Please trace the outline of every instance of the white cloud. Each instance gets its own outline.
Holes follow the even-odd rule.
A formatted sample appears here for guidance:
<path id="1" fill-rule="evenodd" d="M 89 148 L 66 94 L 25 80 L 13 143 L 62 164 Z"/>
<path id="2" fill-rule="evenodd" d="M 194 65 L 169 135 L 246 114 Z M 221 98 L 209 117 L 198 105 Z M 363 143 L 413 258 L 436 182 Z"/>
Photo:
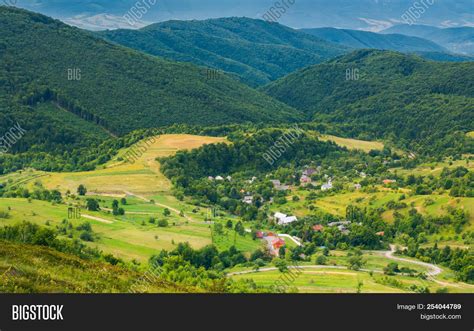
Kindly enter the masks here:
<path id="1" fill-rule="evenodd" d="M 145 21 L 140 21 L 134 22 L 134 26 L 130 25 L 124 17 L 104 13 L 91 16 L 85 15 L 77 15 L 63 20 L 65 23 L 84 29 L 96 31 L 110 29 L 110 30 L 123 28 L 128 29 L 139 29 L 152 23 Z"/>
<path id="2" fill-rule="evenodd" d="M 371 19 L 360 17 L 358 19 L 368 24 L 369 25 L 366 29 L 365 27 L 364 30 L 374 32 L 378 32 L 389 28 L 393 26 L 394 25 L 391 21 L 379 20 Z"/>

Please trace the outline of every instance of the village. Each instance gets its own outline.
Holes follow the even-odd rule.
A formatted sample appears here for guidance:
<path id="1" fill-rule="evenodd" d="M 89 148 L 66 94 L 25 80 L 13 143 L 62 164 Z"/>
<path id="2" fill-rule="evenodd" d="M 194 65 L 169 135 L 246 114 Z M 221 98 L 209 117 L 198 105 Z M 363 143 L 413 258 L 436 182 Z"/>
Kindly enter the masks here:
<path id="1" fill-rule="evenodd" d="M 302 239 L 285 233 L 285 228 L 299 221 L 298 217 L 279 210 L 270 211 L 274 209 L 267 206 L 275 205 L 275 196 L 285 196 L 295 190 L 302 190 L 319 191 L 325 194 L 331 194 L 336 191 L 334 182 L 338 179 L 325 173 L 322 166 L 313 167 L 309 166 L 305 166 L 300 170 L 299 174 L 295 174 L 291 177 L 298 180 L 291 182 L 282 182 L 281 180 L 272 178 L 268 175 L 261 180 L 255 176 L 242 182 L 247 186 L 238 190 L 242 196 L 241 203 L 250 206 L 258 205 L 258 209 L 263 209 L 266 205 L 267 215 L 268 224 L 272 224 L 280 231 L 268 231 L 258 230 L 255 235 L 257 239 L 265 241 L 269 251 L 275 256 L 279 256 L 282 251 L 281 249 L 287 247 L 287 241 L 290 241 L 292 245 L 302 246 Z M 351 222 L 347 220 L 342 220 L 335 222 L 330 222 L 325 225 L 321 224 L 314 224 L 312 227 L 313 231 L 322 233 L 326 228 L 334 228 L 344 235 L 349 235 Z M 270 183 L 276 195 L 271 197 L 267 201 L 259 194 L 252 192 L 253 185 L 263 181 Z M 369 176 L 364 172 L 355 170 L 355 177 L 360 179 L 346 186 L 348 190 L 358 191 L 363 189 L 363 185 L 359 183 Z M 217 184 L 221 183 L 234 184 L 241 183 L 242 181 L 235 180 L 230 176 L 218 176 L 208 176 L 208 180 Z M 380 183 L 381 185 L 388 186 L 397 182 L 395 179 L 383 179 Z M 375 235 L 382 237 L 384 236 L 384 232 L 380 232 Z"/>

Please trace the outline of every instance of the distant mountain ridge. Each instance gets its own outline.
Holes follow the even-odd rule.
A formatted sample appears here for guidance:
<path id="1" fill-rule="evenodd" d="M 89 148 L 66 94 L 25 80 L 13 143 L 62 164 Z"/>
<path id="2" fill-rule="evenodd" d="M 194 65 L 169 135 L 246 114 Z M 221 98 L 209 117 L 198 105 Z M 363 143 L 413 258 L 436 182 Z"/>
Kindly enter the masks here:
<path id="1" fill-rule="evenodd" d="M 274 80 L 294 71 L 310 65 L 316 64 L 347 52 L 346 47 L 334 44 L 276 23 L 268 23 L 262 20 L 234 17 L 199 21 L 171 21 L 154 24 L 138 30 L 113 30 L 96 33 L 105 39 L 149 54 L 163 57 L 172 60 L 192 63 L 222 70 L 237 75 L 244 82 L 252 86 L 262 85 Z"/>
<path id="2" fill-rule="evenodd" d="M 415 52 L 419 51 L 440 52 L 447 52 L 447 50 L 433 42 L 425 39 L 397 34 L 388 34 L 384 35 L 371 32 L 354 30 L 330 28 L 318 28 L 314 29 L 301 29 L 300 31 L 313 35 L 322 39 L 353 48 L 361 48 L 399 51 L 400 52 Z"/>
<path id="3" fill-rule="evenodd" d="M 436 61 L 450 61 L 455 62 L 474 61 L 474 57 L 458 54 L 454 54 L 449 50 L 428 39 L 400 34 L 383 34 L 364 31 L 330 28 L 316 28 L 314 29 L 301 29 L 300 31 L 310 34 L 327 41 L 356 49 L 370 49 L 389 50 L 407 53 L 413 53 L 419 55 L 424 58 Z"/>
<path id="4" fill-rule="evenodd" d="M 388 34 L 396 33 L 428 39 L 446 48 L 450 51 L 456 53 L 474 56 L 474 27 L 467 27 L 437 28 L 437 27 L 422 25 L 404 25 L 397 25 L 382 31 L 381 33 Z"/>

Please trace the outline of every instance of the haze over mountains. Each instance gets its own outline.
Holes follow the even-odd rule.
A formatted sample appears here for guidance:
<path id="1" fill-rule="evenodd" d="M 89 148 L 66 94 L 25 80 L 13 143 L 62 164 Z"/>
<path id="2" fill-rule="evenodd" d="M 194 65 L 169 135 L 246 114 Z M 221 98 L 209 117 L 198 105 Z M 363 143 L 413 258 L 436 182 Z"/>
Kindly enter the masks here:
<path id="1" fill-rule="evenodd" d="M 436 27 L 423 25 L 397 25 L 380 32 L 387 34 L 397 33 L 409 36 L 413 36 L 430 40 L 444 47 L 454 53 L 470 55 L 474 55 L 474 27 L 458 27 L 441 29 Z"/>
<path id="2" fill-rule="evenodd" d="M 399 0 L 395 1 L 385 0 L 297 0 L 278 21 L 282 24 L 296 28 L 336 27 L 350 29 L 361 29 L 373 31 L 379 31 L 394 25 L 402 23 L 402 16 L 413 4 L 413 0 Z M 123 19 L 123 15 L 138 1 L 134 0 L 23 0 L 17 2 L 18 6 L 66 20 L 79 26 L 94 29 L 101 29 L 114 27 L 131 28 Z M 239 0 L 237 7 L 234 0 L 158 0 L 147 12 L 135 28 L 154 22 L 173 20 L 186 20 L 241 16 L 252 18 L 260 18 L 275 4 L 275 0 Z M 450 27 L 474 25 L 474 21 L 471 0 L 456 0 L 455 6 L 451 0 L 437 0 L 418 20 L 419 24 Z"/>

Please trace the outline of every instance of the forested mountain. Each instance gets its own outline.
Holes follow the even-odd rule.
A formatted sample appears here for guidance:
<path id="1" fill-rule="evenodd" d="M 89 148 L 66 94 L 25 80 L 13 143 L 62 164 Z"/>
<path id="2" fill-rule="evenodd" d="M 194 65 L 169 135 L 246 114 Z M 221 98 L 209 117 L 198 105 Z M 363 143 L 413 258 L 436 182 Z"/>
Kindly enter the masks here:
<path id="1" fill-rule="evenodd" d="M 330 28 L 317 28 L 313 29 L 305 29 L 299 30 L 315 36 L 324 40 L 343 45 L 348 47 L 355 48 L 390 50 L 402 52 L 417 52 L 421 51 L 432 52 L 447 52 L 447 50 L 431 41 L 417 37 L 412 37 L 399 34 L 381 34 L 365 31 Z"/>
<path id="2" fill-rule="evenodd" d="M 300 118 L 300 114 L 293 109 L 223 74 L 209 79 L 206 69 L 189 64 L 176 63 L 153 57 L 119 46 L 113 45 L 86 32 L 39 14 L 12 8 L 0 7 L 0 29 L 2 33 L 0 41 L 0 95 L 6 108 L 1 115 L 19 118 L 23 112 L 35 112 L 29 106 L 35 107 L 39 103 L 47 101 L 115 134 L 120 135 L 139 128 L 158 127 L 176 123 L 199 124 L 216 124 L 246 122 L 286 122 Z M 40 123 L 29 122 L 30 129 L 38 128 Z"/>
<path id="3" fill-rule="evenodd" d="M 268 23 L 262 20 L 235 17 L 231 18 L 212 19 L 201 21 L 171 21 L 154 24 L 138 30 L 117 30 L 100 32 L 99 35 L 106 39 L 140 51 L 174 60 L 212 67 L 238 75 L 242 81 L 254 86 L 267 83 L 303 67 L 321 62 L 347 52 L 345 47 L 336 45 L 279 24 Z"/>
<path id="4" fill-rule="evenodd" d="M 361 50 L 325 63 L 307 68 L 283 78 L 262 88 L 270 95 L 313 116 L 314 120 L 334 123 L 343 128 L 349 135 L 364 138 L 386 138 L 413 150 L 426 151 L 430 150 L 456 148 L 464 143 L 465 133 L 474 130 L 474 62 L 456 63 L 442 63 L 423 60 L 419 57 L 387 51 Z M 462 148 L 473 149 L 473 144 Z M 456 137 L 452 136 L 457 132 L 461 132 Z"/>
<path id="5" fill-rule="evenodd" d="M 413 25 L 403 24 L 401 25 L 397 25 L 382 31 L 382 33 L 390 34 L 394 33 L 403 34 L 409 36 L 414 36 L 430 40 L 446 48 L 452 52 L 468 55 L 474 55 L 474 27 L 462 27 L 444 28 L 444 29 L 431 26 L 421 25 Z"/>

